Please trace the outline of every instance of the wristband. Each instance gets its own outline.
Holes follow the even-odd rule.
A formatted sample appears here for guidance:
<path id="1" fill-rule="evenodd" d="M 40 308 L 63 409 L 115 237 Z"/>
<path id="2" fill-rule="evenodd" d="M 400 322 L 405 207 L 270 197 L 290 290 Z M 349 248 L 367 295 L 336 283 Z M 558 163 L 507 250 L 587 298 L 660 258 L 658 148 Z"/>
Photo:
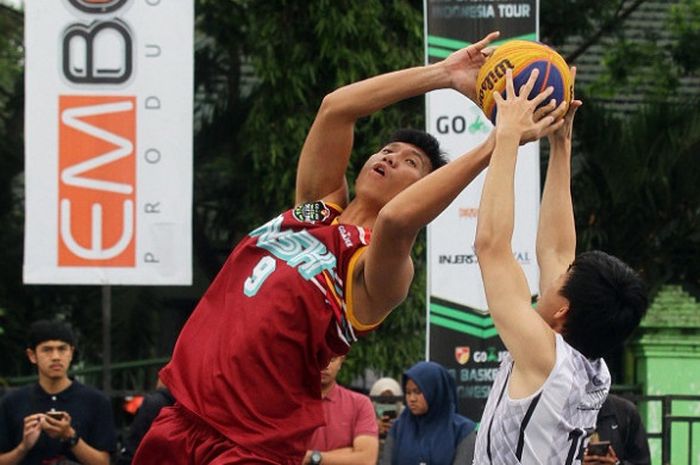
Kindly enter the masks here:
<path id="1" fill-rule="evenodd" d="M 73 433 L 69 438 L 62 440 L 63 443 L 68 445 L 68 447 L 72 449 L 72 448 L 76 446 L 80 439 L 80 437 L 77 432 L 75 429 Z"/>

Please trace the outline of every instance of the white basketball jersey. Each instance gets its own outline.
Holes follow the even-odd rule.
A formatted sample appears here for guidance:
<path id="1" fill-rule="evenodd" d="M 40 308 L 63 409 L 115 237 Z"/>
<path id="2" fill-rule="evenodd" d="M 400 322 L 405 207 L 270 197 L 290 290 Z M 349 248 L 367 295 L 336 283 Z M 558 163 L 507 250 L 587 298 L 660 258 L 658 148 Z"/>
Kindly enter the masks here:
<path id="1" fill-rule="evenodd" d="M 532 395 L 522 399 L 510 399 L 508 393 L 508 382 L 513 366 L 513 361 L 509 354 L 502 363 L 489 395 L 478 433 L 474 465 L 581 465 L 584 447 L 595 428 L 598 411 L 607 396 L 610 385 L 610 374 L 604 360 L 599 359 L 591 361 L 564 341 L 561 335 L 556 334 L 556 363 L 549 376 L 541 388 Z"/>

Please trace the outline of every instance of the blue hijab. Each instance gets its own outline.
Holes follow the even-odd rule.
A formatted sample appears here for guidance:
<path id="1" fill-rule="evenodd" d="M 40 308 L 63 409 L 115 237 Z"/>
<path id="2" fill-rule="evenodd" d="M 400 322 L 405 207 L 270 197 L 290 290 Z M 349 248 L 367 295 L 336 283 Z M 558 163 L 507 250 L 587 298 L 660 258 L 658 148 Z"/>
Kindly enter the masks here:
<path id="1" fill-rule="evenodd" d="M 432 465 L 451 465 L 458 445 L 463 438 L 473 431 L 476 423 L 457 413 L 457 394 L 454 380 L 444 367 L 434 362 L 419 362 L 404 372 L 402 385 L 405 393 L 407 380 L 411 379 L 421 390 L 429 407 L 426 414 L 418 416 L 412 414 L 409 408 L 405 408 L 390 431 L 394 442 L 392 454 L 392 465 L 417 465 L 422 462 Z"/>

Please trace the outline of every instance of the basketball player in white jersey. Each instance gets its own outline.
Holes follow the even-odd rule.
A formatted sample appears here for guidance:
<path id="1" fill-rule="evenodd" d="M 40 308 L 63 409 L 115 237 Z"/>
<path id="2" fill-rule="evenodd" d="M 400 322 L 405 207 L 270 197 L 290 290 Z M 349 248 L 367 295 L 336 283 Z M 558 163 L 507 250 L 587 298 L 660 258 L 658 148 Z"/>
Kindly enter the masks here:
<path id="1" fill-rule="evenodd" d="M 570 187 L 571 142 L 573 117 L 581 102 L 575 99 L 567 110 L 564 103 L 559 107 L 560 115 L 566 113 L 561 127 L 548 136 L 551 149 L 546 181 L 542 198 L 537 240 L 537 256 L 540 269 L 540 298 L 535 312 L 531 307 L 531 296 L 525 276 L 513 255 L 511 244 L 514 222 L 514 174 L 520 135 L 532 122 L 533 112 L 543 94 L 530 101 L 527 97 L 534 85 L 535 72 L 517 96 L 508 71 L 506 97 L 494 95 L 498 106 L 495 146 L 487 174 L 481 200 L 475 244 L 490 312 L 499 333 L 510 354 L 502 363 L 488 399 L 478 434 L 474 463 L 478 465 L 569 465 L 581 463 L 583 448 L 595 426 L 597 413 L 609 391 L 610 375 L 602 356 L 625 339 L 639 323 L 648 306 L 645 286 L 635 272 L 621 261 L 602 252 L 588 252 L 575 257 L 576 238 Z"/>

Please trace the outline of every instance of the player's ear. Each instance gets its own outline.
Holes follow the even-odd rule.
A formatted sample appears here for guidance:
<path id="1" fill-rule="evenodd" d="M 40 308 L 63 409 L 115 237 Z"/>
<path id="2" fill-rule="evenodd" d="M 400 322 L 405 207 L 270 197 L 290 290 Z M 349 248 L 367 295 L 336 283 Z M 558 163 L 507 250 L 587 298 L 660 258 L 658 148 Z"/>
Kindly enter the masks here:
<path id="1" fill-rule="evenodd" d="M 561 306 L 554 314 L 554 318 L 558 320 L 565 321 L 568 315 L 569 309 L 569 304 L 567 301 L 567 303 Z"/>
<path id="2" fill-rule="evenodd" d="M 37 362 L 36 354 L 33 349 L 29 348 L 27 348 L 26 351 L 27 356 L 30 361 L 32 364 L 36 364 Z"/>

